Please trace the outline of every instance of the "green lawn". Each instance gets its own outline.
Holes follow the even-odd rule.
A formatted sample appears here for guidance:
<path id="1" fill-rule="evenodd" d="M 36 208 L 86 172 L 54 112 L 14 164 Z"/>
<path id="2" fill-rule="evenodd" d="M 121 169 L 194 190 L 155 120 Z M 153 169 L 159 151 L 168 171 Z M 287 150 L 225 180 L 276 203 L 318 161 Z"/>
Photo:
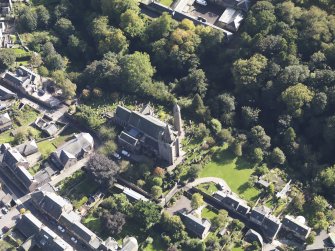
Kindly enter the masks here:
<path id="1" fill-rule="evenodd" d="M 206 219 L 210 221 L 217 216 L 217 214 L 209 209 L 210 208 L 205 207 L 202 211 L 201 213 L 201 217 Z"/>
<path id="2" fill-rule="evenodd" d="M 41 171 L 41 164 L 39 161 L 37 164 L 30 168 L 28 170 L 31 175 L 35 175 L 40 169 Z"/>
<path id="3" fill-rule="evenodd" d="M 200 173 L 200 177 L 218 177 L 224 179 L 230 187 L 232 191 L 238 194 L 242 197 L 248 200 L 255 201 L 259 195 L 259 191 L 255 188 L 249 188 L 247 184 L 249 178 L 253 171 L 252 165 L 243 159 L 241 158 L 237 158 L 226 148 L 219 149 L 214 155 L 211 162 L 206 165 Z"/>
<path id="4" fill-rule="evenodd" d="M 208 183 L 204 183 L 197 186 L 195 187 L 209 194 L 213 194 L 214 192 L 218 191 L 218 189 L 215 183 L 212 182 Z"/>
<path id="5" fill-rule="evenodd" d="M 173 2 L 175 0 L 160 0 L 159 2 L 164 5 L 169 7 Z"/>
<path id="6" fill-rule="evenodd" d="M 0 144 L 7 143 L 9 143 L 13 141 L 14 139 L 15 138 L 10 135 L 11 130 L 7 130 L 9 131 L 6 131 L 0 134 Z"/>
<path id="7" fill-rule="evenodd" d="M 39 150 L 42 155 L 43 158 L 45 158 L 49 156 L 52 152 L 56 150 L 56 148 L 51 141 L 47 140 L 37 143 Z"/>
<path id="8" fill-rule="evenodd" d="M 60 146 L 72 138 L 74 133 L 78 133 L 78 131 L 74 128 L 70 126 L 70 127 L 65 128 L 65 130 L 56 137 L 52 142 L 55 146 L 59 147 Z"/>

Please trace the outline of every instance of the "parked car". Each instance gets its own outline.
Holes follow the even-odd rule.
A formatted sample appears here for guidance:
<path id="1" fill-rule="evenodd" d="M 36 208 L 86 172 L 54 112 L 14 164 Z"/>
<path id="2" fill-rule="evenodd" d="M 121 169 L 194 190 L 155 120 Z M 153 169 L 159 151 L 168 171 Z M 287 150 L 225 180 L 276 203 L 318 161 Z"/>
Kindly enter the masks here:
<path id="1" fill-rule="evenodd" d="M 75 243 L 76 245 L 78 241 L 73 237 L 71 237 L 71 241 Z"/>
<path id="2" fill-rule="evenodd" d="M 63 234 L 65 231 L 65 230 L 62 226 L 58 225 L 58 227 L 57 227 L 59 231 L 61 231 Z"/>
<path id="3" fill-rule="evenodd" d="M 123 151 L 122 149 L 121 154 L 127 157 L 130 157 L 130 153 L 124 150 Z"/>
<path id="4" fill-rule="evenodd" d="M 8 209 L 6 207 L 2 207 L 1 210 L 2 214 L 4 214 L 4 215 L 8 213 Z"/>
<path id="5" fill-rule="evenodd" d="M 209 5 L 208 4 L 207 1 L 203 0 L 196 0 L 195 2 L 200 5 L 205 6 Z"/>
<path id="6" fill-rule="evenodd" d="M 204 18 L 200 16 L 198 16 L 197 19 L 198 21 L 206 23 L 204 22 L 206 22 L 208 21 Z"/>
<path id="7" fill-rule="evenodd" d="M 116 153 L 111 154 L 113 155 L 113 158 L 114 156 L 117 160 L 121 160 L 121 158 L 120 154 Z"/>

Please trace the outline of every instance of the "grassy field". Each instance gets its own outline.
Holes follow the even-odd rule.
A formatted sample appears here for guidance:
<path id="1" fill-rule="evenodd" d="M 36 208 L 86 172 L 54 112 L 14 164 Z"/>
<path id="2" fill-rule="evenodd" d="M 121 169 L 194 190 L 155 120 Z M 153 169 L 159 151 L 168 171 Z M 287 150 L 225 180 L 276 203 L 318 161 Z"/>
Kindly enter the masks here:
<path id="1" fill-rule="evenodd" d="M 209 183 L 205 183 L 201 184 L 196 187 L 197 188 L 209 194 L 213 194 L 214 192 L 218 191 L 218 189 L 215 183 L 211 182 Z"/>
<path id="2" fill-rule="evenodd" d="M 174 1 L 175 0 L 160 0 L 160 3 L 164 5 L 169 7 Z"/>
<path id="3" fill-rule="evenodd" d="M 39 150 L 41 153 L 43 157 L 47 157 L 48 156 L 54 151 L 55 151 L 56 148 L 51 141 L 47 140 L 37 143 Z"/>
<path id="4" fill-rule="evenodd" d="M 0 144 L 7 143 L 9 143 L 13 141 L 14 139 L 14 137 L 10 135 L 11 131 L 9 130 L 7 131 L 6 131 L 0 134 Z"/>
<path id="5" fill-rule="evenodd" d="M 254 188 L 249 188 L 247 184 L 249 178 L 253 171 L 252 165 L 243 159 L 237 158 L 229 151 L 225 148 L 222 148 L 215 153 L 213 157 L 211 162 L 207 164 L 201 172 L 199 177 L 218 177 L 224 179 L 230 187 L 232 191 L 238 194 L 242 197 L 248 200 L 255 201 L 259 195 L 259 191 Z"/>
<path id="6" fill-rule="evenodd" d="M 209 209 L 210 208 L 205 207 L 202 211 L 201 213 L 201 217 L 206 219 L 210 221 L 217 216 L 217 214 Z"/>

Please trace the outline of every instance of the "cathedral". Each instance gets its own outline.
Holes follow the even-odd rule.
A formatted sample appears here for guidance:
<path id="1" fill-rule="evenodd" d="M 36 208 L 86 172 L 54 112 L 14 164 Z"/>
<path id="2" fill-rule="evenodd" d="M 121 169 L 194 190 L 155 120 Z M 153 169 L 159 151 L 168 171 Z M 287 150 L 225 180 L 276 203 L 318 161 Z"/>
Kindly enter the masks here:
<path id="1" fill-rule="evenodd" d="M 180 142 L 183 135 L 182 122 L 180 108 L 177 104 L 173 107 L 174 121 L 173 126 L 172 126 L 154 117 L 152 109 L 148 106 L 144 107 L 141 112 L 135 111 L 131 111 L 124 107 L 118 105 L 113 118 L 113 122 L 125 128 L 118 137 L 118 141 L 120 146 L 132 152 L 150 152 L 156 155 L 160 159 L 166 161 L 169 165 L 173 165 L 175 161 L 180 155 Z"/>

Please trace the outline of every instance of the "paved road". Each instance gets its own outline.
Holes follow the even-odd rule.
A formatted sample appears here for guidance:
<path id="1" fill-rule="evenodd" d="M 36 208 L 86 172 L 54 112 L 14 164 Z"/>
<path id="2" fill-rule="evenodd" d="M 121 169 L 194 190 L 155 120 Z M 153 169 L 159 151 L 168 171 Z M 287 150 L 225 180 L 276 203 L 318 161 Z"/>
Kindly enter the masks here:
<path id="1" fill-rule="evenodd" d="M 7 214 L 3 215 L 1 219 L 0 220 L 0 230 L 4 227 L 12 228 L 13 227 L 16 225 L 16 220 L 19 218 L 20 214 L 16 207 L 13 207 Z"/>
<path id="2" fill-rule="evenodd" d="M 58 231 L 58 224 L 54 221 L 48 218 L 35 208 L 33 204 L 29 201 L 24 205 L 26 209 L 27 209 L 38 219 L 46 226 L 56 233 L 59 236 L 72 247 L 75 249 L 73 250 L 83 251 L 90 250 L 78 240 L 78 243 L 76 244 L 71 241 L 71 237 L 74 237 L 67 231 L 66 230 L 63 234 L 59 229 Z"/>
<path id="3" fill-rule="evenodd" d="M 66 178 L 71 176 L 74 173 L 79 170 L 84 166 L 85 166 L 89 159 L 89 157 L 87 157 L 80 160 L 74 165 L 62 171 L 59 175 L 55 176 L 52 177 L 52 180 L 48 183 L 53 186 L 57 185 L 60 182 Z"/>

